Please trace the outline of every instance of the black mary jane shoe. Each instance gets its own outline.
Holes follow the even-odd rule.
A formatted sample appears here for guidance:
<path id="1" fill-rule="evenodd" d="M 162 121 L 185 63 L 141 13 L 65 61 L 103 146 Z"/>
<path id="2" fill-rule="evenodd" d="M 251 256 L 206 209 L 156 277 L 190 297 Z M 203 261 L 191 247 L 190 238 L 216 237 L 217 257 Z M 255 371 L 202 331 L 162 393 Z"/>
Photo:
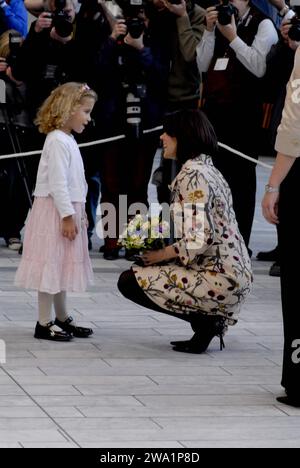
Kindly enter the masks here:
<path id="1" fill-rule="evenodd" d="M 294 397 L 287 395 L 288 396 L 277 397 L 276 399 L 279 403 L 291 406 L 293 407 L 300 408 L 300 396 Z"/>
<path id="2" fill-rule="evenodd" d="M 60 331 L 52 329 L 52 327 L 56 324 L 52 321 L 45 326 L 42 326 L 38 321 L 35 328 L 34 338 L 43 339 L 53 341 L 69 341 L 73 338 L 71 334 L 65 331 L 61 330 Z"/>
<path id="3" fill-rule="evenodd" d="M 223 338 L 226 328 L 226 322 L 224 318 L 219 316 L 202 316 L 204 317 L 199 317 L 194 321 L 192 321 L 191 325 L 195 333 L 191 339 L 186 341 L 175 341 L 171 342 L 174 351 L 181 352 L 196 354 L 200 354 L 205 352 L 213 338 L 216 336 L 220 339 L 220 350 L 226 347 L 225 346 Z"/>
<path id="4" fill-rule="evenodd" d="M 55 324 L 61 328 L 61 329 L 77 338 L 86 338 L 93 334 L 93 330 L 91 328 L 87 328 L 74 325 L 72 325 L 73 319 L 70 315 L 64 322 L 60 321 L 56 318 L 55 320 Z"/>

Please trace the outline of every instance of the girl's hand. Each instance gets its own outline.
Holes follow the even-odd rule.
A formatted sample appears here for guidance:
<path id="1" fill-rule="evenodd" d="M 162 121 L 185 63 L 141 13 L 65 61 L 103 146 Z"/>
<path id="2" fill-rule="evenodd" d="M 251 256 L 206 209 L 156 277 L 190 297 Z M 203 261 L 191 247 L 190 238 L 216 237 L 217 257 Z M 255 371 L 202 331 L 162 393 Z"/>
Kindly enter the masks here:
<path id="1" fill-rule="evenodd" d="M 89 222 L 88 217 L 86 211 L 84 215 L 85 225 L 87 229 L 89 226 Z"/>
<path id="2" fill-rule="evenodd" d="M 61 230 L 63 237 L 69 238 L 68 239 L 71 241 L 73 241 L 78 233 L 78 229 L 72 215 L 71 215 L 62 219 L 62 228 L 61 226 L 62 232 Z"/>
<path id="3" fill-rule="evenodd" d="M 270 193 L 270 192 L 265 194 L 263 199 L 262 202 L 262 207 L 263 215 L 268 222 L 272 224 L 278 224 L 279 222 L 278 214 L 278 210 L 279 192 Z"/>

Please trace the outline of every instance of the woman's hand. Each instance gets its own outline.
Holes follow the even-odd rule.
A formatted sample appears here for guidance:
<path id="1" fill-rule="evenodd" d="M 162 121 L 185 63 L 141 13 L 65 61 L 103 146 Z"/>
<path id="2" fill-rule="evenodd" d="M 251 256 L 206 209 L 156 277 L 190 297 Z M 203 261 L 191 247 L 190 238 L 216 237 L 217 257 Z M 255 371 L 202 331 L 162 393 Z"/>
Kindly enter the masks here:
<path id="1" fill-rule="evenodd" d="M 279 192 L 270 192 L 265 194 L 263 199 L 262 202 L 262 207 L 263 215 L 268 222 L 272 224 L 278 224 L 279 222 L 278 214 L 278 210 Z"/>
<path id="2" fill-rule="evenodd" d="M 164 249 L 161 249 L 161 250 L 145 252 L 142 256 L 141 258 L 145 266 L 148 266 L 159 263 L 165 260 Z"/>
<path id="3" fill-rule="evenodd" d="M 162 249 L 155 251 L 149 251 L 144 253 L 141 258 L 145 266 L 149 266 L 155 264 L 165 261 L 167 261 L 173 258 L 177 257 L 177 255 L 173 247 L 174 246 L 169 246 Z"/>
<path id="4" fill-rule="evenodd" d="M 71 215 L 62 219 L 62 225 L 61 230 L 63 237 L 65 237 L 72 241 L 76 238 L 76 236 L 78 233 L 78 229 L 72 215 Z"/>

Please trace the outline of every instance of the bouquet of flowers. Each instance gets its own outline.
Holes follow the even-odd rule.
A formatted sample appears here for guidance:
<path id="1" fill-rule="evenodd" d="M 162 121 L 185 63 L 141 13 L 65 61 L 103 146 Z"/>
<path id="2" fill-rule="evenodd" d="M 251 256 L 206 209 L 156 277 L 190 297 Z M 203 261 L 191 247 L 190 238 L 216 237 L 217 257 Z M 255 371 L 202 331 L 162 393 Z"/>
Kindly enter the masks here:
<path id="1" fill-rule="evenodd" d="M 170 230 L 169 223 L 161 220 L 158 216 L 151 217 L 138 214 L 127 224 L 118 241 L 119 245 L 124 247 L 129 250 L 136 250 L 138 254 L 148 250 L 158 250 L 163 248 L 167 245 L 165 240 L 170 237 Z"/>

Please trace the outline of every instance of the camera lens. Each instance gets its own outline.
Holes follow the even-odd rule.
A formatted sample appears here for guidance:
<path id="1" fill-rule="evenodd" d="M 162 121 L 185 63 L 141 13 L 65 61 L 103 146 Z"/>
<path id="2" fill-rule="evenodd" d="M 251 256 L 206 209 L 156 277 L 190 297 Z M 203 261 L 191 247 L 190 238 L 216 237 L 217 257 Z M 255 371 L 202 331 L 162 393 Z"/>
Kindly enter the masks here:
<path id="1" fill-rule="evenodd" d="M 60 37 L 64 38 L 68 37 L 72 34 L 73 30 L 73 26 L 68 19 L 65 18 L 67 17 L 56 17 L 54 21 L 53 20 L 53 25 L 55 28 L 56 32 Z"/>
<path id="2" fill-rule="evenodd" d="M 132 38 L 136 39 L 139 38 L 144 31 L 145 28 L 143 20 L 137 17 L 135 18 L 128 18 L 126 22 L 128 31 Z"/>

